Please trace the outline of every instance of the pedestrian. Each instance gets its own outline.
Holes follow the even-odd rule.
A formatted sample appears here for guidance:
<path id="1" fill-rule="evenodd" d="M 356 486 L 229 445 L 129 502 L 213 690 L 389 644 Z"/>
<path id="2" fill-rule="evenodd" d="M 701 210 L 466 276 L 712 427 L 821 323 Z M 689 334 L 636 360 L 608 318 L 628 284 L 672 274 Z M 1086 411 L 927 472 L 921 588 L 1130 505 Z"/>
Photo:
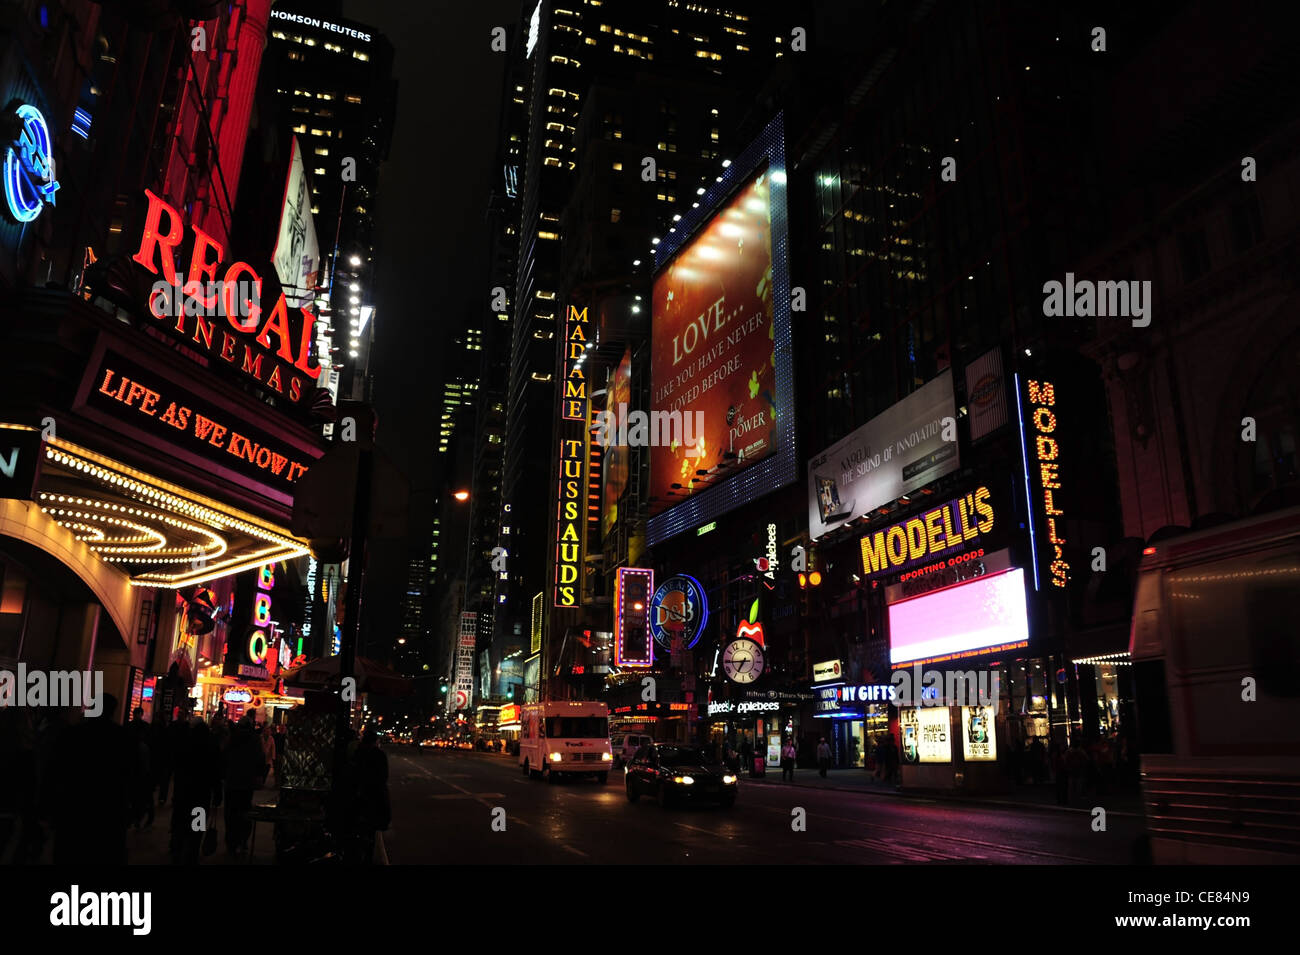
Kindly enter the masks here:
<path id="1" fill-rule="evenodd" d="M 1058 739 L 1053 738 L 1050 753 L 1051 767 L 1055 782 L 1056 794 L 1057 805 L 1069 805 L 1069 771 L 1063 747 Z"/>
<path id="2" fill-rule="evenodd" d="M 209 728 L 200 718 L 190 721 L 183 718 L 176 721 L 177 731 L 172 738 L 177 747 L 174 751 L 174 787 L 172 806 L 170 847 L 172 865 L 195 865 L 199 863 L 205 837 L 216 828 L 215 811 L 222 803 L 222 780 L 221 753 Z M 218 837 L 212 832 L 212 840 Z"/>
<path id="3" fill-rule="evenodd" d="M 252 806 L 252 797 L 261 777 L 264 755 L 251 716 L 247 715 L 233 729 L 228 747 L 225 753 L 224 766 L 226 843 L 228 854 L 238 855 L 244 851 L 251 829 L 247 816 Z"/>
<path id="4" fill-rule="evenodd" d="M 274 773 L 277 787 L 283 788 L 283 779 L 282 775 L 284 756 L 287 743 L 287 737 L 284 722 L 276 725 L 273 737 L 274 749 Z"/>
<path id="5" fill-rule="evenodd" d="M 126 833 L 132 817 L 132 796 L 139 767 L 138 756 L 127 729 L 114 721 L 118 700 L 105 691 L 100 698 L 101 710 L 97 716 L 86 716 L 65 730 L 56 743 L 50 774 L 54 830 L 53 862 L 57 865 L 124 865 L 126 861 Z"/>
<path id="6" fill-rule="evenodd" d="M 391 819 L 391 806 L 388 785 L 388 768 L 387 757 L 378 744 L 378 734 L 374 728 L 366 728 L 354 757 L 356 790 L 352 816 L 353 823 L 352 830 L 355 836 L 354 861 L 364 864 L 372 864 L 377 833 L 388 830 Z"/>
<path id="7" fill-rule="evenodd" d="M 1047 767 L 1047 752 L 1041 737 L 1036 736 L 1030 748 L 1030 765 L 1029 782 L 1038 783 L 1043 781 Z"/>
<path id="8" fill-rule="evenodd" d="M 155 817 L 155 808 L 153 804 L 153 794 L 155 779 L 151 756 L 151 729 L 149 724 L 143 720 L 143 708 L 137 706 L 133 712 L 132 719 L 127 728 L 131 746 L 135 754 L 137 763 L 133 779 L 132 796 L 132 822 L 137 830 L 151 827 Z"/>
<path id="9" fill-rule="evenodd" d="M 742 738 L 739 749 L 741 762 L 742 766 L 746 767 L 748 772 L 752 776 L 756 775 L 753 764 L 753 749 L 749 737 L 746 736 Z"/>
<path id="10" fill-rule="evenodd" d="M 792 739 L 787 739 L 781 754 L 782 780 L 787 781 L 794 782 L 795 767 L 797 756 L 797 751 Z"/>
<path id="11" fill-rule="evenodd" d="M 31 710 L 25 707 L 0 707 L 0 866 L 26 864 L 35 861 L 32 849 L 39 843 L 40 831 L 37 806 L 39 768 L 35 727 Z"/>
<path id="12" fill-rule="evenodd" d="M 831 750 L 825 738 L 822 736 L 816 751 L 819 773 L 822 778 L 826 778 L 831 758 Z"/>
<path id="13" fill-rule="evenodd" d="M 268 776 L 275 761 L 275 745 L 271 728 L 269 724 L 263 724 L 260 734 L 260 740 L 263 762 L 259 788 L 265 788 Z"/>
<path id="14" fill-rule="evenodd" d="M 1092 771 L 1092 760 L 1087 750 L 1080 739 L 1076 737 L 1065 756 L 1066 767 L 1069 777 L 1069 795 L 1071 802 L 1081 800 L 1086 794 L 1090 775 Z"/>
<path id="15" fill-rule="evenodd" d="M 886 733 L 884 737 L 885 778 L 886 782 L 892 784 L 897 781 L 899 760 L 899 752 L 892 733 Z"/>

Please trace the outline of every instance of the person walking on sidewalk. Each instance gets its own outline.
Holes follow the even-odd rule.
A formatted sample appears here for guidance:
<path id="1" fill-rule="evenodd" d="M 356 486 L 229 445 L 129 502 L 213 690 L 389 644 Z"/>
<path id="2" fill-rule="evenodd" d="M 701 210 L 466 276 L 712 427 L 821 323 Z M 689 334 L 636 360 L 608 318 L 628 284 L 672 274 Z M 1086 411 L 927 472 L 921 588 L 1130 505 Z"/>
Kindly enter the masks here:
<path id="1" fill-rule="evenodd" d="M 782 751 L 781 765 L 782 767 L 782 778 L 783 782 L 787 780 L 794 782 L 794 776 L 797 753 L 793 740 L 788 739 Z"/>
<path id="2" fill-rule="evenodd" d="M 831 757 L 831 750 L 825 738 L 822 737 L 817 748 L 817 758 L 820 776 L 826 779 Z"/>

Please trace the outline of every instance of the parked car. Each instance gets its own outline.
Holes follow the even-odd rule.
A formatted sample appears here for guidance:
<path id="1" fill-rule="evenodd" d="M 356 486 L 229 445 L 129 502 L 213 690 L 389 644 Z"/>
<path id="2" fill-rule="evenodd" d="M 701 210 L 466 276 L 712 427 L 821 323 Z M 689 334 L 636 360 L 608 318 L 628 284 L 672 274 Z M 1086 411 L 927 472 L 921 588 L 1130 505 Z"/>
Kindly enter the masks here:
<path id="1" fill-rule="evenodd" d="M 613 769 L 622 768 L 643 745 L 653 742 L 652 737 L 647 734 L 628 733 L 612 736 L 611 743 L 613 758 Z"/>
<path id="2" fill-rule="evenodd" d="M 738 786 L 738 776 L 717 760 L 711 752 L 699 746 L 649 742 L 639 748 L 628 763 L 625 772 L 625 785 L 628 802 L 636 802 L 641 795 L 651 795 L 665 808 L 681 802 L 715 802 L 727 809 L 735 804 Z"/>

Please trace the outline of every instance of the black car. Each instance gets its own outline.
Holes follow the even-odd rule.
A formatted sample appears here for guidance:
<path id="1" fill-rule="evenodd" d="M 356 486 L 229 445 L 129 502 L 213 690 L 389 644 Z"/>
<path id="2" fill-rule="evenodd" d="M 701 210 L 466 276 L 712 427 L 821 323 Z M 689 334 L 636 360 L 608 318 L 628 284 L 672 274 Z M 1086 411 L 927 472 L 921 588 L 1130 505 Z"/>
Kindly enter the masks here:
<path id="1" fill-rule="evenodd" d="M 625 773 L 626 794 L 629 802 L 635 802 L 643 795 L 653 796 L 663 807 L 685 802 L 713 802 L 727 808 L 734 805 L 737 792 L 737 776 L 728 768 L 716 760 L 710 752 L 697 746 L 657 742 L 641 746 L 629 761 Z"/>

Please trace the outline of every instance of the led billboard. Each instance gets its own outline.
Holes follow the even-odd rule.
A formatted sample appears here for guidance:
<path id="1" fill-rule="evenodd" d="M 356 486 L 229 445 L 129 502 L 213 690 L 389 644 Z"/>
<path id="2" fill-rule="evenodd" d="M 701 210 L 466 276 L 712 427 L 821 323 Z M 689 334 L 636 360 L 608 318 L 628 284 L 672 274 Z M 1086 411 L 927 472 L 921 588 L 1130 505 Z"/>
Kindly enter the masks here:
<path id="1" fill-rule="evenodd" d="M 815 540 L 854 519 L 958 469 L 959 465 L 958 441 L 944 439 L 944 418 L 957 419 L 950 369 L 872 419 L 808 462 L 809 534 Z"/>
<path id="2" fill-rule="evenodd" d="M 796 479 L 791 352 L 783 122 L 779 116 L 726 170 L 693 213 L 677 225 L 658 249 L 652 299 L 650 407 L 643 442 L 649 447 L 651 515 L 646 534 L 651 545 L 698 525 Z"/>
<path id="3" fill-rule="evenodd" d="M 1023 568 L 1015 568 L 1002 573 L 985 577 L 888 605 L 888 615 L 891 664 L 895 666 L 917 662 L 924 663 L 954 660 L 986 653 L 1026 648 L 1028 644 L 1028 622 Z"/>
<path id="4" fill-rule="evenodd" d="M 602 506 L 602 533 L 609 534 L 617 522 L 619 510 L 619 502 L 628 483 L 630 450 L 627 443 L 610 442 L 605 451 L 604 484 Z M 631 397 L 631 375 L 632 357 L 630 348 L 624 351 L 622 360 L 611 376 L 608 392 L 607 407 L 617 409 L 620 405 L 628 407 Z"/>

